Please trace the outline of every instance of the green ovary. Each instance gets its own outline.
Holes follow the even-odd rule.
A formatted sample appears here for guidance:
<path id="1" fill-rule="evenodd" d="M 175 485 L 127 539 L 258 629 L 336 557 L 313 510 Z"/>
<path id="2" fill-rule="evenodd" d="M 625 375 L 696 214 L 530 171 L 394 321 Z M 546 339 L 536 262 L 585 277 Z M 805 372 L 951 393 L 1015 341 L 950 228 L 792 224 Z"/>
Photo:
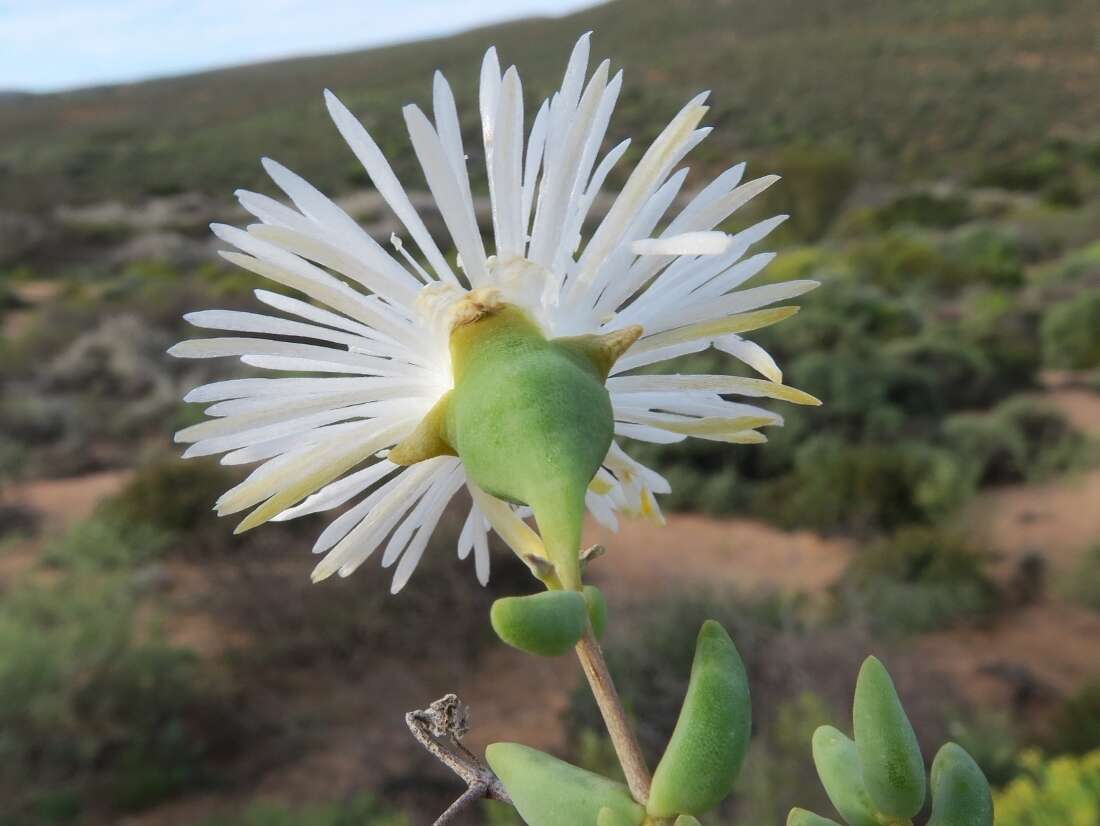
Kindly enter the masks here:
<path id="1" fill-rule="evenodd" d="M 462 460 L 469 478 L 486 492 L 510 502 L 531 505 L 541 535 L 562 587 L 575 590 L 581 587 L 578 556 L 587 487 L 607 454 L 613 435 L 612 409 L 600 365 L 572 340 L 550 341 L 520 308 L 505 304 L 451 332 L 451 346 L 455 383 L 442 424 L 444 438 Z"/>

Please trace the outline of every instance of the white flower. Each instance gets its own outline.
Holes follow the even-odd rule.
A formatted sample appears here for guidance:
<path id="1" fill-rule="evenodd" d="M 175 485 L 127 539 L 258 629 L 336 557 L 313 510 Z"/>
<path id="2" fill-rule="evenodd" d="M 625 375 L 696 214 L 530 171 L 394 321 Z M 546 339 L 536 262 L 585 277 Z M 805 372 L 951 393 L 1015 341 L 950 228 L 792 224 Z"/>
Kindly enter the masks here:
<path id="1" fill-rule="evenodd" d="M 701 127 L 706 93 L 690 100 L 647 149 L 592 235 L 582 242 L 582 226 L 607 176 L 628 148 L 626 140 L 598 157 L 621 86 L 621 72 L 610 78 L 607 60 L 586 80 L 590 38 L 585 34 L 573 49 L 560 89 L 539 108 L 526 135 L 521 79 L 513 66 L 502 75 L 495 50 L 487 52 L 481 70 L 480 108 L 496 255 L 487 254 L 478 226 L 454 97 L 442 74 L 434 75 L 434 123 L 414 104 L 403 109 L 412 144 L 459 259 L 452 268 L 372 138 L 338 98 L 326 91 L 328 113 L 407 233 L 391 255 L 344 211 L 295 173 L 266 158 L 263 166 L 294 207 L 253 192 L 238 191 L 239 202 L 260 221 L 244 230 L 215 224 L 215 235 L 238 249 L 224 258 L 302 295 L 303 299 L 258 289 L 254 295 L 279 315 L 213 310 L 186 315 L 189 323 L 238 335 L 181 342 L 169 351 L 180 358 L 234 356 L 252 367 L 322 376 L 223 380 L 190 391 L 186 401 L 208 403 L 211 419 L 178 432 L 177 441 L 191 444 L 184 456 L 223 454 L 223 464 L 261 464 L 216 502 L 220 516 L 254 508 L 237 530 L 355 503 L 328 526 L 313 548 L 324 556 L 313 576 L 348 575 L 380 547 L 383 567 L 397 564 L 392 591 L 406 585 L 448 503 L 465 485 L 473 500 L 457 545 L 460 560 L 472 554 L 479 581 L 489 578 L 488 531 L 492 527 L 519 554 L 539 549 L 540 539 L 523 520 L 526 512 L 480 491 L 467 480 L 460 459 L 448 455 L 401 468 L 380 456 L 409 433 L 452 383 L 447 337 L 456 303 L 472 289 L 491 288 L 528 311 L 548 336 L 606 333 L 638 323 L 645 333 L 615 365 L 606 385 L 613 403 L 616 436 L 667 444 L 692 436 L 722 442 L 764 442 L 758 427 L 783 421 L 769 410 L 723 398 L 732 394 L 812 404 L 817 400 L 782 384 L 780 370 L 764 350 L 739 335 L 781 320 L 797 308 L 769 306 L 809 291 L 816 282 L 796 281 L 738 289 L 770 261 L 773 253 L 746 253 L 787 216 L 765 220 L 731 236 L 713 229 L 778 178 L 767 176 L 741 184 L 744 163 L 725 171 L 668 219 L 689 170 L 676 167 L 710 130 Z M 600 523 L 615 528 L 617 511 L 662 519 L 653 495 L 669 492 L 668 482 L 613 444 L 586 497 L 589 510 Z M 629 375 L 630 371 L 712 346 L 742 361 L 765 378 L 693 375 Z"/>

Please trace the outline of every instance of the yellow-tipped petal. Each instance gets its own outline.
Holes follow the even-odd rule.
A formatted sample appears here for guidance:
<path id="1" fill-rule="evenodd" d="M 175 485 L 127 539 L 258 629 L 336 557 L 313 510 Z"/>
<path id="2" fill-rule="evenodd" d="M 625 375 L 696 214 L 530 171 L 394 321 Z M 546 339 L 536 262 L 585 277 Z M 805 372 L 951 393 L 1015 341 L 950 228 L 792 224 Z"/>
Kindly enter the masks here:
<path id="1" fill-rule="evenodd" d="M 689 390 L 702 390 L 719 394 L 736 394 L 754 397 L 766 397 L 798 404 L 816 406 L 822 404 L 819 399 L 796 388 L 762 379 L 735 376 L 713 375 L 682 375 L 678 374 L 662 375 L 655 374 L 611 378 L 608 382 L 608 390 L 614 393 L 651 392 L 673 392 Z"/>
<path id="2" fill-rule="evenodd" d="M 692 324 L 643 338 L 631 348 L 631 355 L 644 353 L 672 345 L 705 339 L 733 333 L 743 333 L 769 326 L 779 322 L 797 313 L 800 308 L 796 306 L 781 306 L 772 308 L 737 314 L 720 319 Z"/>
<path id="3" fill-rule="evenodd" d="M 528 555 L 544 558 L 549 558 L 540 536 L 517 516 L 510 506 L 501 500 L 484 492 L 472 482 L 467 482 L 473 499 L 492 527 L 521 559 Z"/>

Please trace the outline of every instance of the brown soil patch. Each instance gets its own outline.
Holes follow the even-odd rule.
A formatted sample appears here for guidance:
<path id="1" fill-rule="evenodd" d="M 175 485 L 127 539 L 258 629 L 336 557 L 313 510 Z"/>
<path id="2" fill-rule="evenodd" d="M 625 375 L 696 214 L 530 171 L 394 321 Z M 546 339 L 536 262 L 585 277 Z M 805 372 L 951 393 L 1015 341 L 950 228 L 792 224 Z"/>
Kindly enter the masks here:
<path id="1" fill-rule="evenodd" d="M 1030 711 L 1072 691 L 1086 681 L 1100 678 L 1100 614 L 1063 604 L 1046 602 L 1005 613 L 992 628 L 954 629 L 925 636 L 916 642 L 916 651 L 963 689 L 970 701 L 980 706 L 1007 710 Z"/>
<path id="2" fill-rule="evenodd" d="M 592 576 L 613 600 L 643 593 L 658 593 L 667 587 L 701 582 L 747 589 L 818 590 L 833 582 L 842 572 L 851 554 L 851 542 L 824 538 L 808 531 L 788 532 L 752 519 L 718 519 L 696 514 L 669 514 L 664 528 L 641 520 L 623 520 L 618 534 L 591 523 L 585 533 L 586 544 L 602 543 L 608 550 L 607 555 L 593 563 Z"/>
<path id="3" fill-rule="evenodd" d="M 132 470 L 112 470 L 73 478 L 41 480 L 27 483 L 15 489 L 13 498 L 30 506 L 44 516 L 46 530 L 63 528 L 90 516 L 98 502 L 118 491 L 132 475 Z"/>
<path id="4" fill-rule="evenodd" d="M 1100 468 L 1043 484 L 1012 486 L 989 492 L 979 497 L 970 510 L 969 522 L 1003 557 L 998 569 L 998 574 L 1008 574 L 1020 559 L 1031 554 L 1038 555 L 1056 571 L 1072 564 L 1086 546 L 1100 540 Z"/>
<path id="5" fill-rule="evenodd" d="M 1100 394 L 1088 390 L 1077 388 L 1060 388 L 1049 392 L 1046 396 L 1069 420 L 1073 426 L 1082 432 L 1092 436 L 1100 436 Z"/>

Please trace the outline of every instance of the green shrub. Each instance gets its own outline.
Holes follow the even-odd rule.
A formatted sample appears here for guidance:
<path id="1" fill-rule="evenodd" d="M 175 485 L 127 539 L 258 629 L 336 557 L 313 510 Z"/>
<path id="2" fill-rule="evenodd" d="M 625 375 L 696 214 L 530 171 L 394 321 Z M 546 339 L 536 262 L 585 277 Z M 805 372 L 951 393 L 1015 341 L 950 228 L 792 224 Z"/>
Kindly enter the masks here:
<path id="1" fill-rule="evenodd" d="M 932 238 L 926 234 L 908 229 L 897 229 L 861 242 L 851 247 L 850 256 L 856 271 L 871 282 L 897 294 L 916 288 L 930 289 L 955 282 L 955 275 L 951 263 L 945 258 Z"/>
<path id="2" fill-rule="evenodd" d="M 940 325 L 933 334 L 967 343 L 981 352 L 989 364 L 990 374 L 987 380 L 987 397 L 985 403 L 1037 385 L 1041 360 L 1038 327 L 1039 312 L 1028 303 L 1021 301 L 1017 291 L 1010 289 L 991 288 L 972 291 L 968 295 L 958 323 Z"/>
<path id="3" fill-rule="evenodd" d="M 1088 289 L 1071 299 L 1051 305 L 1043 314 L 1040 328 L 1044 364 L 1052 368 L 1075 369 L 1088 369 L 1100 366 L 1100 289 Z"/>
<path id="4" fill-rule="evenodd" d="M 976 714 L 966 719 L 953 720 L 947 725 L 950 739 L 964 748 L 978 764 L 991 785 L 998 786 L 1008 782 L 1018 774 L 1021 737 L 1018 728 L 1007 713 L 980 709 Z"/>
<path id="5" fill-rule="evenodd" d="M 893 529 L 905 524 L 934 521 L 952 512 L 963 504 L 973 492 L 965 473 L 950 452 L 921 441 L 904 441 L 893 444 L 852 444 L 832 435 L 814 436 L 799 448 L 794 472 L 770 485 L 761 492 L 756 504 L 759 513 L 787 525 L 830 531 L 843 530 L 864 532 Z"/>
<path id="6" fill-rule="evenodd" d="M 835 715 L 823 698 L 809 690 L 779 703 L 774 719 L 767 732 L 761 732 L 754 739 L 734 793 L 738 806 L 738 823 L 783 823 L 787 812 L 795 805 L 809 805 L 815 808 L 825 808 L 825 795 L 818 790 L 816 800 L 812 796 L 819 788 L 808 745 L 816 728 L 829 722 Z"/>
<path id="7" fill-rule="evenodd" d="M 144 807 L 208 779 L 206 761 L 211 753 L 228 748 L 239 729 L 217 689 L 204 681 L 193 653 L 166 642 L 146 620 L 139 621 L 140 604 L 131 578 L 127 574 L 81 571 L 53 578 L 46 584 L 22 583 L 11 590 L 0 604 L 0 759 L 0 792 L 16 812 L 54 806 L 124 810 Z"/>
<path id="8" fill-rule="evenodd" d="M 955 271 L 958 282 L 968 284 L 978 283 L 1006 287 L 1015 287 L 1022 284 L 1024 275 L 1020 243 L 1013 237 L 990 225 L 982 225 L 963 228 L 950 236 L 944 250 L 944 255 Z"/>
<path id="9" fill-rule="evenodd" d="M 1020 431 L 999 417 L 983 414 L 957 414 L 946 419 L 943 425 L 943 431 L 946 442 L 954 452 L 963 470 L 971 478 L 974 487 L 1021 481 L 1027 476 L 1028 447 Z"/>
<path id="10" fill-rule="evenodd" d="M 1027 450 L 1025 461 L 1025 476 L 1029 479 L 1042 479 L 1075 467 L 1085 459 L 1085 439 L 1059 410 L 1044 400 L 1023 396 L 1018 396 L 1004 401 L 993 410 L 992 415 L 1006 426 L 1018 432 Z"/>
<path id="11" fill-rule="evenodd" d="M 234 817 L 219 817 L 203 821 L 202 826 L 410 826 L 407 818 L 368 795 L 360 794 L 341 802 L 323 803 L 295 806 L 278 803 L 261 803 L 253 804 Z"/>
<path id="12" fill-rule="evenodd" d="M 960 194 L 940 195 L 928 192 L 916 192 L 902 195 L 873 211 L 871 218 L 874 225 L 879 231 L 892 229 L 898 226 L 912 226 L 937 229 L 949 229 L 965 223 L 971 219 L 973 214 L 968 200 Z"/>
<path id="13" fill-rule="evenodd" d="M 993 370 L 988 359 L 980 349 L 963 341 L 945 336 L 927 335 L 891 342 L 884 350 L 895 363 L 894 372 L 904 368 L 925 378 L 924 385 L 930 396 L 922 399 L 912 398 L 899 400 L 909 415 L 917 414 L 938 415 L 942 411 L 973 407 L 988 400 L 993 382 Z"/>
<path id="14" fill-rule="evenodd" d="M 1095 543 L 1083 552 L 1081 556 L 1061 579 L 1058 585 L 1059 591 L 1065 598 L 1090 610 L 1100 612 L 1100 543 Z"/>
<path id="15" fill-rule="evenodd" d="M 1066 753 L 1083 754 L 1100 748 L 1100 682 L 1091 682 L 1085 684 L 1059 703 L 1051 716 L 1049 733 L 1046 739 L 1046 745 L 1053 753 Z"/>
<path id="16" fill-rule="evenodd" d="M 997 607 L 997 592 L 986 571 L 987 558 L 958 535 L 938 528 L 913 526 L 905 528 L 861 551 L 849 565 L 837 590 L 839 605 L 845 612 L 865 616 L 872 628 L 880 633 L 917 633 L 951 626 L 959 622 L 984 618 Z"/>
<path id="17" fill-rule="evenodd" d="M 1045 758 L 1037 751 L 1026 751 L 1020 759 L 1025 773 L 1014 780 L 993 797 L 997 826 L 1089 826 L 1100 822 L 1100 750 L 1078 757 Z"/>
<path id="18" fill-rule="evenodd" d="M 1100 241 L 1096 241 L 1069 253 L 1041 269 L 1039 275 L 1040 280 L 1045 284 L 1100 283 Z"/>
<path id="19" fill-rule="evenodd" d="M 781 151 L 772 158 L 770 168 L 783 176 L 783 180 L 768 193 L 768 204 L 772 212 L 791 214 L 790 227 L 800 239 L 812 241 L 820 238 L 834 221 L 858 180 L 858 172 L 850 154 L 839 149 L 823 147 L 794 146 Z"/>
<path id="20" fill-rule="evenodd" d="M 231 532 L 231 524 L 219 520 L 212 507 L 216 499 L 240 480 L 241 474 L 223 466 L 210 457 L 184 460 L 173 454 L 161 454 L 142 463 L 121 490 L 104 503 L 102 510 L 122 524 L 144 523 L 173 534 L 186 534 L 190 536 L 218 528 Z"/>
<path id="21" fill-rule="evenodd" d="M 109 515 L 101 514 L 72 526 L 65 535 L 48 543 L 43 551 L 42 558 L 47 564 L 75 571 L 124 570 L 158 557 L 169 545 L 173 537 L 152 524 L 137 521 L 127 522 Z"/>
<path id="22" fill-rule="evenodd" d="M 1066 173 L 1066 162 L 1061 153 L 1052 147 L 1023 158 L 990 164 L 979 171 L 974 182 L 981 186 L 989 186 L 1018 191 L 1036 191 L 1064 177 Z"/>

